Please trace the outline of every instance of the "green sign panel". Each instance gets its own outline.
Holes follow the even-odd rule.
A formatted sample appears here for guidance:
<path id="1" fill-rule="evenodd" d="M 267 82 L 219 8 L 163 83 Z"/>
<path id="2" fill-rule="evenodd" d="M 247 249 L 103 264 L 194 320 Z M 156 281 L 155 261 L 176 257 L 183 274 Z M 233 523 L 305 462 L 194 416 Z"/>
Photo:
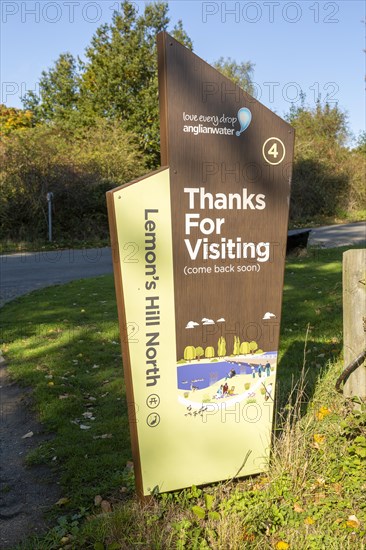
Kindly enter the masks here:
<path id="1" fill-rule="evenodd" d="M 266 469 L 269 455 L 277 361 L 294 133 L 289 125 L 164 32 L 158 38 L 162 165 L 166 167 L 141 179 L 111 191 L 107 194 L 112 244 L 117 259 L 114 266 L 137 490 L 140 495 L 148 495 L 152 490 L 167 491 L 260 472 Z"/>

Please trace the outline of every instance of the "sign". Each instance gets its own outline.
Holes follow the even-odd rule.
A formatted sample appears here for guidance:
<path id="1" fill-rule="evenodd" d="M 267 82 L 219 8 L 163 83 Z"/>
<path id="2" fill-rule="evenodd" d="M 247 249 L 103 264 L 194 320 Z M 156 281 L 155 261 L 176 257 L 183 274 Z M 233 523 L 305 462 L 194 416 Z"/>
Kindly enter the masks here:
<path id="1" fill-rule="evenodd" d="M 162 170 L 107 193 L 112 245 L 115 255 L 114 269 L 137 490 L 141 496 L 257 473 L 266 470 L 269 454 L 275 389 L 294 134 L 289 125 L 167 34 L 158 35 L 159 80 Z"/>

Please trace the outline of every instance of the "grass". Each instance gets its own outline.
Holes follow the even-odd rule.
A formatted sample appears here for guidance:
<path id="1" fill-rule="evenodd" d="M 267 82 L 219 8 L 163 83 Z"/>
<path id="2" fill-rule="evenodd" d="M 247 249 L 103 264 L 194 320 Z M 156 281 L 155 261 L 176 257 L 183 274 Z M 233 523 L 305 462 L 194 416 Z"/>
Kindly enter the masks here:
<path id="1" fill-rule="evenodd" d="M 366 210 L 364 209 L 354 210 L 350 211 L 339 209 L 335 215 L 330 216 L 322 215 L 312 216 L 307 219 L 306 218 L 296 219 L 290 219 L 289 226 L 290 229 L 313 227 L 313 228 L 317 227 L 337 224 L 341 224 L 361 222 L 365 221 L 366 215 Z"/>
<path id="2" fill-rule="evenodd" d="M 3 309 L 2 336 L 3 346 L 10 360 L 9 371 L 20 383 L 33 388 L 33 399 L 38 417 L 47 429 L 56 435 L 51 442 L 46 443 L 28 457 L 28 462 L 43 462 L 59 468 L 65 495 L 69 502 L 66 508 L 75 509 L 92 503 L 97 492 L 108 493 L 112 488 L 122 484 L 124 477 L 124 467 L 130 456 L 128 423 L 123 381 L 121 374 L 121 360 L 113 283 L 111 277 L 102 278 L 73 283 L 66 286 L 53 287 L 13 302 Z"/>
<path id="3" fill-rule="evenodd" d="M 9 254 L 25 252 L 48 251 L 66 249 L 72 249 L 95 248 L 111 246 L 108 238 L 103 239 L 99 238 L 95 240 L 83 240 L 70 238 L 51 242 L 45 239 L 43 240 L 40 239 L 31 241 L 16 241 L 9 239 L 2 240 L 0 243 L 0 255 L 5 254 Z"/>
<path id="4" fill-rule="evenodd" d="M 277 427 L 270 470 L 266 475 L 200 489 L 194 488 L 159 496 L 143 507 L 134 500 L 130 462 L 131 456 L 113 284 L 111 276 L 75 282 L 37 292 L 7 304 L 2 310 L 2 349 L 7 354 L 11 375 L 22 384 L 32 387 L 35 409 L 45 427 L 54 434 L 51 441 L 42 445 L 27 458 L 29 464 L 42 462 L 59 471 L 64 497 L 51 511 L 55 526 L 44 538 L 27 540 L 21 549 L 91 548 L 95 550 L 114 549 L 249 549 L 329 549 L 366 548 L 366 505 L 364 499 L 366 484 L 366 411 L 352 414 L 348 404 L 333 388 L 341 366 L 342 332 L 342 294 L 341 289 L 342 249 L 314 250 L 288 258 L 286 264 L 280 352 Z M 100 514 L 101 508 L 94 500 L 98 494 L 113 507 L 113 512 Z"/>

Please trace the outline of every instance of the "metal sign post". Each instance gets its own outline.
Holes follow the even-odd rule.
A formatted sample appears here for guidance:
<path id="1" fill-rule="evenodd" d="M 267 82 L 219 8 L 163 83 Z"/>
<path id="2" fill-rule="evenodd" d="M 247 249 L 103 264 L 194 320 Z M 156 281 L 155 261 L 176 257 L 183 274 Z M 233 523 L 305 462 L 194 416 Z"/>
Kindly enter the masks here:
<path id="1" fill-rule="evenodd" d="M 48 192 L 47 194 L 48 210 L 48 238 L 49 242 L 52 242 L 52 208 L 53 194 L 52 192 Z"/>

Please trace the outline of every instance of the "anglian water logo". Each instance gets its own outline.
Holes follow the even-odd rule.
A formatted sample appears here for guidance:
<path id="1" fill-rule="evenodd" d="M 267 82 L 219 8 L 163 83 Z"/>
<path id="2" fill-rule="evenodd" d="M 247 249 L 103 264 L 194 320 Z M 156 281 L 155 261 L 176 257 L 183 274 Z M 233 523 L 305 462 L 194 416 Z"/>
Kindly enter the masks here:
<path id="1" fill-rule="evenodd" d="M 238 137 L 248 128 L 250 124 L 252 119 L 252 115 L 250 110 L 248 108 L 244 107 L 239 109 L 237 117 L 240 124 L 240 130 L 236 131 L 236 136 Z"/>
<path id="2" fill-rule="evenodd" d="M 238 137 L 249 127 L 252 119 L 252 113 L 248 108 L 243 107 L 238 110 L 237 116 L 228 116 L 224 113 L 220 114 L 221 115 L 194 114 L 183 112 L 183 119 L 184 123 L 183 128 L 183 132 L 188 133 L 193 133 L 194 135 L 203 134 L 234 135 Z M 237 130 L 237 124 L 239 121 L 240 128 Z"/>

